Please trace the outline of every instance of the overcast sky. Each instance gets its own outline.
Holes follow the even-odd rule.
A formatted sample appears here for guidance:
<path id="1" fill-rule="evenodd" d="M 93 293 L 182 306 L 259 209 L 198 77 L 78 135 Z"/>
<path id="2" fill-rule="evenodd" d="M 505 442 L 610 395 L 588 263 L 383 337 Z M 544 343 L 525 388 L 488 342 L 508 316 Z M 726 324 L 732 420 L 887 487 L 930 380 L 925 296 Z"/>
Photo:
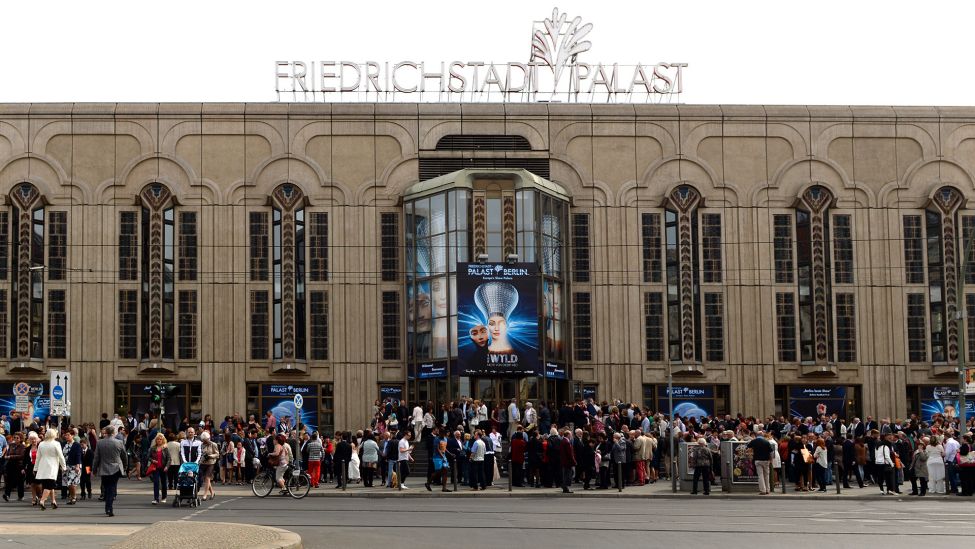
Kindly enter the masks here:
<path id="1" fill-rule="evenodd" d="M 275 101 L 275 60 L 426 61 L 478 60 L 500 62 L 529 60 L 532 21 L 546 18 L 555 6 L 594 25 L 591 51 L 584 53 L 586 62 L 626 63 L 687 62 L 682 103 L 937 105 L 971 105 L 975 99 L 972 53 L 975 3 L 949 2 L 798 1 L 712 2 L 683 0 L 630 2 L 497 0 L 485 1 L 349 1 L 333 2 L 170 0 L 165 2 L 113 1 L 28 1 L 5 2 L 0 17 L 0 102 L 105 101 Z"/>

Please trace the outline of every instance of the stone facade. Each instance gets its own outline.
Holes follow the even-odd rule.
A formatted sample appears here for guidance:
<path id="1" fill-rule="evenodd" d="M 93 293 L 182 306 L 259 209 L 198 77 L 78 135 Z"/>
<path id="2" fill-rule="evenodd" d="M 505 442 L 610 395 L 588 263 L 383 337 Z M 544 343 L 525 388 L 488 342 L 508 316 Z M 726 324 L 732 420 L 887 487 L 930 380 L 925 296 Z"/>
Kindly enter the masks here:
<path id="1" fill-rule="evenodd" d="M 963 330 L 949 319 L 945 361 L 908 361 L 906 296 L 912 287 L 927 295 L 927 285 L 906 282 L 902 215 L 946 208 L 963 215 L 975 193 L 975 108 L 485 104 L 0 104 L 0 195 L 6 208 L 16 207 L 15 185 L 31 182 L 50 211 L 67 211 L 67 282 L 48 285 L 67 289 L 67 358 L 22 360 L 28 349 L 9 345 L 3 381 L 47 379 L 47 369 L 70 368 L 75 378 L 75 416 L 89 420 L 114 407 L 115 382 L 202 381 L 202 410 L 217 417 L 248 408 L 247 382 L 331 382 L 334 387 L 334 424 L 341 429 L 366 425 L 379 383 L 405 381 L 404 361 L 382 360 L 381 291 L 402 290 L 402 283 L 380 280 L 380 213 L 399 212 L 403 192 L 419 180 L 419 158 L 497 157 L 497 152 L 435 151 L 438 140 L 448 134 L 524 136 L 533 151 L 503 153 L 506 158 L 549 158 L 551 177 L 571 194 L 572 212 L 590 214 L 590 282 L 572 283 L 568 291 L 592 293 L 592 361 L 573 361 L 571 378 L 598 386 L 598 399 L 642 400 L 643 385 L 666 383 L 668 362 L 645 360 L 643 292 L 655 285 L 642 277 L 641 213 L 664 211 L 680 200 L 677 187 L 686 184 L 696 191 L 699 211 L 721 214 L 721 278 L 710 286 L 724 295 L 723 361 L 675 364 L 679 382 L 729 385 L 729 409 L 755 415 L 776 412 L 776 384 L 840 384 L 860 386 L 860 409 L 876 416 L 904 416 L 908 385 L 952 385 Z M 296 185 L 308 212 L 328 212 L 328 279 L 315 284 L 328 292 L 328 360 L 307 359 L 299 369 L 251 359 L 249 291 L 263 285 L 249 278 L 248 214 L 286 200 L 273 194 L 285 182 Z M 197 290 L 195 359 L 175 359 L 161 367 L 141 359 L 119 359 L 118 290 L 140 285 L 119 280 L 119 215 L 146 205 L 143 191 L 152 183 L 163 183 L 178 211 L 196 211 L 199 251 L 197 280 L 178 280 L 175 287 Z M 795 290 L 795 283 L 776 282 L 773 253 L 773 214 L 809 208 L 815 234 L 818 192 L 826 193 L 828 212 L 847 214 L 852 222 L 852 283 L 836 283 L 855 297 L 855 362 L 833 360 L 818 346 L 834 335 L 823 308 L 814 314 L 815 360 L 782 362 L 777 351 L 776 290 Z M 953 217 L 942 225 L 945 258 L 960 258 Z M 682 355 L 693 357 L 694 321 L 682 315 Z M 953 313 L 958 299 L 954 269 L 946 268 L 946 312 Z M 825 277 L 813 259 L 814 299 Z M 936 194 L 946 186 L 958 193 L 949 204 Z M 8 310 L 9 335 L 24 312 Z M 149 313 L 155 331 L 160 313 L 153 302 Z M 6 281 L 21 275 L 12 267 Z"/>

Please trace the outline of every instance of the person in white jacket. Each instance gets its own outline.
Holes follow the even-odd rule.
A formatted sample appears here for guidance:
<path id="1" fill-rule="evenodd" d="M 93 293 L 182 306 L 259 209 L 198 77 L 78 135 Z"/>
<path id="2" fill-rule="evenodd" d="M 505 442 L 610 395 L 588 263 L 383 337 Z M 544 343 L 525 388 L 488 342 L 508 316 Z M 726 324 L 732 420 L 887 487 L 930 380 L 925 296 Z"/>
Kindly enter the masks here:
<path id="1" fill-rule="evenodd" d="M 42 511 L 46 510 L 45 503 L 50 495 L 52 509 L 58 507 L 56 500 L 56 481 L 59 473 L 67 469 L 61 445 L 57 439 L 57 429 L 49 428 L 46 432 L 43 441 L 39 444 L 34 469 L 35 480 L 41 483 L 42 491 L 39 506 Z"/>

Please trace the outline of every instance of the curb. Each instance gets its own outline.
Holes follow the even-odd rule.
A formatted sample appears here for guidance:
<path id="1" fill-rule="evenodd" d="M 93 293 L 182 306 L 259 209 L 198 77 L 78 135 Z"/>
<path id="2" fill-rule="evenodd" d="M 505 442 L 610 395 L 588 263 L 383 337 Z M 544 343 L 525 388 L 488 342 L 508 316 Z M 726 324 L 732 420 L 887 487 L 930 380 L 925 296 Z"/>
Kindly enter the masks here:
<path id="1" fill-rule="evenodd" d="M 233 531 L 239 538 L 221 546 L 238 549 L 302 549 L 303 545 L 300 536 L 293 532 L 273 527 L 220 522 L 174 521 L 159 521 L 130 535 L 112 546 L 114 548 L 123 549 L 149 547 L 162 548 L 183 548 L 194 545 L 199 541 L 200 537 L 221 527 L 226 527 L 226 531 Z M 260 534 L 257 539 L 248 542 L 247 537 L 248 532 Z M 269 533 L 274 535 L 272 540 L 267 540 Z"/>

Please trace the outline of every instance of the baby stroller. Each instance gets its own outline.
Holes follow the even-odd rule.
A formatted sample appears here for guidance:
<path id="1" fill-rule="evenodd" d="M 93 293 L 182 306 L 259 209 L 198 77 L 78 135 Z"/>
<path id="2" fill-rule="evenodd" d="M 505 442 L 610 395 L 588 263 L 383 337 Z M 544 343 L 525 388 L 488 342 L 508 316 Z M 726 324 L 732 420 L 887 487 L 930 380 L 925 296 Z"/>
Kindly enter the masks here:
<path id="1" fill-rule="evenodd" d="M 180 507 L 181 504 L 188 504 L 192 507 L 196 507 L 200 505 L 200 500 L 198 496 L 198 485 L 199 466 L 197 463 L 189 462 L 180 465 L 177 480 L 177 488 L 178 492 L 173 502 L 173 507 Z"/>

